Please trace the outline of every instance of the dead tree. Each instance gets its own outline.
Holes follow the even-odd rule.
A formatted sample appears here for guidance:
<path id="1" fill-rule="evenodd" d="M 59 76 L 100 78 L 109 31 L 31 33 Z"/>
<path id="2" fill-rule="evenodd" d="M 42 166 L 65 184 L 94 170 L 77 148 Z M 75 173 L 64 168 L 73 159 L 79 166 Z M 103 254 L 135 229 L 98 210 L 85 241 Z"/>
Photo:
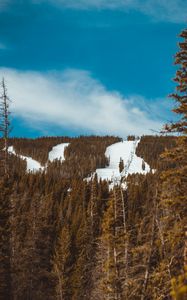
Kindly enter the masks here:
<path id="1" fill-rule="evenodd" d="M 10 115 L 9 106 L 10 100 L 7 94 L 7 90 L 4 78 L 3 78 L 1 83 L 2 93 L 1 91 L 0 102 L 0 131 L 4 140 L 4 174 L 7 175 L 8 175 L 8 141 L 10 130 L 11 132 L 10 125 Z"/>

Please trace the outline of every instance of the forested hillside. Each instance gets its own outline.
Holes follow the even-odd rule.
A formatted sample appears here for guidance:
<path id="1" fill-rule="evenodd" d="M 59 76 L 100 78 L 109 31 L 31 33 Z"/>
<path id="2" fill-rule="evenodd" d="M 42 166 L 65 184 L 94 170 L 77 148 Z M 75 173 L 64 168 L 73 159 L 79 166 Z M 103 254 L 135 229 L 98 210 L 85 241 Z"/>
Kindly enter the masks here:
<path id="1" fill-rule="evenodd" d="M 104 154 L 107 146 L 120 141 L 118 137 L 81 137 L 76 139 L 58 138 L 44 138 L 33 140 L 12 139 L 8 142 L 20 153 L 30 155 L 42 162 L 47 155 L 48 151 L 59 142 L 71 142 L 65 151 L 66 161 L 52 161 L 45 172 L 25 173 L 25 162 L 10 154 L 9 166 L 10 176 L 1 182 L 1 231 L 3 238 L 2 251 L 9 249 L 7 257 L 2 255 L 0 291 L 1 299 L 128 299 L 167 299 L 170 289 L 170 278 L 180 272 L 182 265 L 182 244 L 174 248 L 164 245 L 164 239 L 163 216 L 160 209 L 160 182 L 159 171 L 145 175 L 134 174 L 125 179 L 128 186 L 126 190 L 117 185 L 113 190 L 109 190 L 109 183 L 105 181 L 98 182 L 97 177 L 89 181 L 83 179 L 90 174 L 97 168 L 107 166 L 107 160 Z M 176 138 L 170 137 L 159 137 L 149 136 L 141 139 L 137 149 L 138 154 L 145 158 L 154 167 L 163 165 L 159 155 L 165 148 L 170 149 L 175 143 Z M 166 226 L 171 226 L 169 219 Z M 169 263 L 170 267 L 170 276 L 168 273 Z"/>

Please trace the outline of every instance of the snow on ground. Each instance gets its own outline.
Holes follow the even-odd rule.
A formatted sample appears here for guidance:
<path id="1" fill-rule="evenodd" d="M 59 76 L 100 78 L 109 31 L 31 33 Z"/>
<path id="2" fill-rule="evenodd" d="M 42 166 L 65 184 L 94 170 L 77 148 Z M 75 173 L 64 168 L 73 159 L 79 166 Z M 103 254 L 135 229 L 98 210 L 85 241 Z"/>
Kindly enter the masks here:
<path id="1" fill-rule="evenodd" d="M 145 161 L 143 164 L 143 159 L 137 156 L 135 152 L 136 152 L 136 148 L 139 142 L 139 140 L 137 141 L 124 141 L 116 143 L 108 147 L 107 148 L 105 154 L 109 159 L 109 164 L 110 165 L 105 168 L 96 169 L 96 174 L 97 172 L 98 179 L 107 180 L 111 182 L 112 182 L 111 188 L 112 188 L 114 184 L 120 183 L 122 177 L 126 177 L 130 174 L 137 173 L 145 174 L 149 172 L 150 172 L 150 167 Z M 120 174 L 119 167 L 120 157 L 123 161 L 124 165 L 124 169 Z M 145 170 L 143 170 L 142 166 L 145 162 Z"/>
<path id="2" fill-rule="evenodd" d="M 37 172 L 44 169 L 44 168 L 39 162 L 35 160 L 30 157 L 25 156 L 21 155 L 19 155 L 20 158 L 24 160 L 26 160 L 27 166 L 27 172 Z M 14 146 L 10 146 L 9 148 L 8 146 L 8 152 L 13 154 L 16 155 L 17 155 L 13 147 Z"/>
<path id="3" fill-rule="evenodd" d="M 109 166 L 102 168 L 96 169 L 96 173 L 99 179 L 106 180 L 110 182 L 110 188 L 112 188 L 115 184 L 119 184 L 121 182 L 121 178 L 125 178 L 130 174 L 138 173 L 143 174 L 150 172 L 150 166 L 145 162 L 144 162 L 142 158 L 137 156 L 135 152 L 136 152 L 136 148 L 140 140 L 136 141 L 125 141 L 119 142 L 107 147 L 105 154 L 109 159 Z M 63 143 L 53 147 L 49 154 L 48 158 L 51 162 L 57 159 L 61 160 L 65 160 L 64 153 L 65 149 L 70 143 Z M 20 158 L 26 160 L 27 164 L 27 172 L 35 172 L 45 169 L 38 161 L 34 160 L 30 157 L 22 156 L 24 155 L 19 155 Z M 124 169 L 120 174 L 119 168 L 119 164 L 121 158 L 124 164 Z M 8 148 L 8 152 L 17 155 L 12 145 Z M 126 182 L 121 184 L 126 188 Z M 94 174 L 93 175 L 86 180 L 90 180 Z M 144 163 L 144 169 L 142 168 Z"/>
<path id="4" fill-rule="evenodd" d="M 68 143 L 63 143 L 58 145 L 57 145 L 53 147 L 51 151 L 50 150 L 48 158 L 50 162 L 54 161 L 56 159 L 61 160 L 65 160 L 64 154 L 65 148 L 70 144 Z"/>
<path id="5" fill-rule="evenodd" d="M 68 143 L 63 143 L 58 145 L 57 145 L 52 148 L 52 149 L 49 153 L 48 159 L 52 162 L 53 161 L 56 159 L 63 160 L 65 160 L 64 153 L 65 148 L 70 144 Z M 18 155 L 21 159 L 26 160 L 27 166 L 27 172 L 37 172 L 41 170 L 44 170 L 45 167 L 41 165 L 38 161 L 35 160 L 30 157 L 29 157 L 22 155 Z M 11 147 L 8 147 L 8 152 L 13 154 L 16 155 L 17 155 L 15 151 L 13 146 L 9 146 Z"/>

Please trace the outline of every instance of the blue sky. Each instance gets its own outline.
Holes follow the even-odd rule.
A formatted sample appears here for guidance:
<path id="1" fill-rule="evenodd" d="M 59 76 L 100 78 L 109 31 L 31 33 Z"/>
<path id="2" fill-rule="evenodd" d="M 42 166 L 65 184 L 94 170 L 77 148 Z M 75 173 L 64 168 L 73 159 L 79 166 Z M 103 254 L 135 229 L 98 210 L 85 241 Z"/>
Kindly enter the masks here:
<path id="1" fill-rule="evenodd" d="M 11 135 L 32 137 L 45 135 L 113 134 L 123 136 L 130 134 L 149 134 L 153 130 L 159 130 L 164 122 L 171 120 L 174 116 L 170 113 L 171 102 L 166 96 L 174 90 L 174 84 L 171 79 L 175 76 L 175 68 L 173 64 L 174 55 L 177 50 L 177 36 L 186 25 L 187 16 L 186 1 L 177 0 L 165 1 L 147 0 L 143 1 L 137 0 L 52 0 L 1 0 L 0 5 L 0 77 L 4 76 L 7 83 L 9 94 L 13 102 L 11 106 L 14 129 Z"/>

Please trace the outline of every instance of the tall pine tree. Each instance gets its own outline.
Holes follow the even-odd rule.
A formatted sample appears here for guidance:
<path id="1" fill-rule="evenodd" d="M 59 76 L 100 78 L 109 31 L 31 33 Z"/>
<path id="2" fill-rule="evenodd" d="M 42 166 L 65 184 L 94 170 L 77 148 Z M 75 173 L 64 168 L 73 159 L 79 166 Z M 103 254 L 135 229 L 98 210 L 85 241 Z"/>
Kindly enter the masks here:
<path id="1" fill-rule="evenodd" d="M 178 133 L 179 135 L 176 141 L 176 147 L 171 150 L 167 150 L 161 157 L 167 162 L 169 168 L 161 173 L 161 196 L 160 198 L 161 219 L 163 239 L 165 250 L 165 255 L 164 259 L 166 267 L 165 278 L 165 282 L 167 282 L 168 288 L 168 294 L 169 292 L 169 277 L 177 275 L 180 271 L 183 265 L 187 263 L 187 246 L 185 242 L 185 231 L 187 231 L 187 196 L 186 192 L 187 180 L 187 28 L 179 35 L 184 40 L 178 44 L 180 48 L 175 57 L 175 64 L 179 66 L 174 80 L 177 84 L 176 88 L 176 92 L 169 96 L 175 100 L 175 106 L 173 111 L 178 116 L 177 121 L 174 122 L 165 126 L 166 132 Z"/>

